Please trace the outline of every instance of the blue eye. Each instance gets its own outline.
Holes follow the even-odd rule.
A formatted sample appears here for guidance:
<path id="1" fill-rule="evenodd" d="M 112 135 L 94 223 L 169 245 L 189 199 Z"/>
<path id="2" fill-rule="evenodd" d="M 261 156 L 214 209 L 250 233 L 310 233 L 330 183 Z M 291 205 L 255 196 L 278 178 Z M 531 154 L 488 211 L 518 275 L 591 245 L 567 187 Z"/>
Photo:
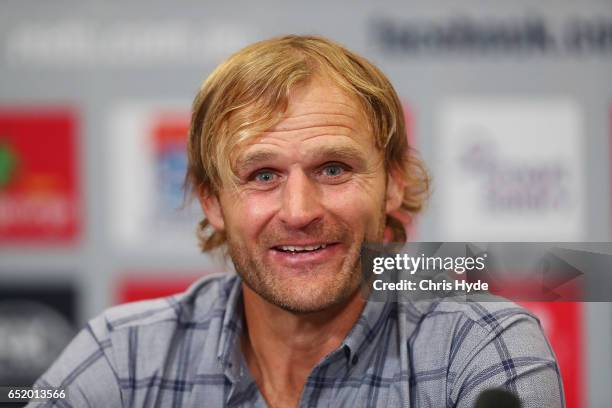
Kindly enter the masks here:
<path id="1" fill-rule="evenodd" d="M 333 177 L 337 177 L 341 175 L 342 175 L 345 170 L 342 166 L 335 164 L 331 165 L 329 165 L 325 167 L 324 166 L 323 172 L 326 176 Z"/>
<path id="2" fill-rule="evenodd" d="M 271 171 L 261 171 L 254 176 L 254 179 L 259 182 L 266 183 L 268 183 L 274 180 L 275 176 L 275 174 Z"/>

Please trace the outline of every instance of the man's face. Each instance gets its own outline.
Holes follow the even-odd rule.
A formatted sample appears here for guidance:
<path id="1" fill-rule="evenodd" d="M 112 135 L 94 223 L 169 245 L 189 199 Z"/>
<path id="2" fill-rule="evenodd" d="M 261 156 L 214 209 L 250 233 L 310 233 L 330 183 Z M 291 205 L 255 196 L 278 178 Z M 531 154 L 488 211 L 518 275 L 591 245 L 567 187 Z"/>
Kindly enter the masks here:
<path id="1" fill-rule="evenodd" d="M 203 198 L 203 206 L 209 220 L 215 229 L 227 231 L 229 253 L 238 273 L 249 288 L 269 302 L 292 312 L 301 313 L 320 311 L 347 301 L 357 291 L 361 276 L 359 259 L 362 242 L 382 241 L 386 213 L 395 210 L 401 201 L 401 194 L 393 178 L 388 178 L 392 186 L 388 188 L 382 153 L 377 148 L 359 103 L 328 82 L 316 79 L 292 92 L 287 112 L 278 124 L 248 144 L 235 148 L 235 170 L 239 178 L 238 190 L 222 189 L 216 197 Z"/>

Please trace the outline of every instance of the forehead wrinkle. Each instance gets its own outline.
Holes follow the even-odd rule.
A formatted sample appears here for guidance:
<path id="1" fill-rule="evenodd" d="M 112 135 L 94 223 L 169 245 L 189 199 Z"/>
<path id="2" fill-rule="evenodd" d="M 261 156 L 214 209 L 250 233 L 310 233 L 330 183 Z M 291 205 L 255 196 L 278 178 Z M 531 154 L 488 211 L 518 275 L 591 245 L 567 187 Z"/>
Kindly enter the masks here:
<path id="1" fill-rule="evenodd" d="M 330 146 L 338 151 L 343 149 L 343 146 L 348 146 L 355 144 L 362 146 L 365 141 L 362 136 L 365 135 L 349 127 L 339 126 L 314 126 L 306 128 L 287 131 L 280 130 L 274 131 L 266 131 L 242 149 L 238 150 L 235 161 L 236 169 L 246 167 L 261 162 L 270 161 L 279 157 L 280 155 L 277 149 L 285 149 L 284 145 L 292 142 L 284 138 L 287 134 L 293 137 L 298 137 L 298 135 L 291 135 L 291 133 L 302 131 L 302 133 L 299 137 L 299 143 L 304 143 L 320 137 L 326 137 L 322 144 L 324 145 L 310 148 L 307 143 L 298 149 L 303 152 L 310 150 L 325 150 L 325 146 Z M 344 150 L 351 150 L 354 154 L 360 150 L 356 147 L 349 147 Z M 346 142 L 335 143 L 333 141 L 346 139 Z M 367 143 L 368 147 L 374 147 L 373 144 Z"/>
<path id="2" fill-rule="evenodd" d="M 302 138 L 301 141 L 304 142 L 323 136 L 342 137 L 348 138 L 350 140 L 355 140 L 355 138 L 354 137 L 350 135 L 337 133 L 337 134 L 326 132 L 321 133 L 317 133 L 313 132 L 313 134 Z"/>
<path id="3" fill-rule="evenodd" d="M 345 135 L 345 133 L 353 134 L 357 132 L 357 130 L 349 126 L 339 125 L 319 125 L 304 126 L 291 129 L 283 129 L 269 130 L 261 134 L 262 137 L 283 134 L 290 134 L 298 132 L 305 132 L 304 139 L 308 139 L 313 137 L 327 135 Z"/>
<path id="4" fill-rule="evenodd" d="M 285 131 L 289 131 L 297 129 L 314 127 L 319 126 L 336 126 L 349 128 L 354 131 L 354 124 L 359 122 L 358 117 L 345 113 L 333 113 L 313 112 L 297 115 L 292 115 L 284 117 L 280 122 L 268 130 L 268 132 Z"/>
<path id="5" fill-rule="evenodd" d="M 323 107 L 337 108 L 331 110 L 346 110 L 345 107 L 352 111 L 361 111 L 358 105 L 357 105 L 351 101 L 347 102 L 344 102 L 336 100 L 332 101 L 324 100 L 318 100 L 315 98 L 311 98 L 314 100 L 308 101 L 301 101 L 297 104 L 289 105 L 288 111 L 290 111 L 297 106 L 303 109 L 307 109 L 314 106 L 317 110 Z"/>
<path id="6" fill-rule="evenodd" d="M 343 142 L 339 144 L 327 144 L 323 145 L 319 144 L 312 147 L 305 146 L 300 149 L 307 159 L 315 159 L 318 157 L 332 157 L 338 159 L 356 159 L 364 160 L 365 156 L 360 148 Z M 249 167 L 256 164 L 275 160 L 280 156 L 280 152 L 275 150 L 279 147 L 272 143 L 273 148 L 263 147 L 259 147 L 253 151 L 247 152 L 239 156 L 236 162 L 237 169 Z M 318 136 L 313 136 L 303 141 L 313 138 Z M 353 144 L 353 139 L 349 138 Z"/>
<path id="7" fill-rule="evenodd" d="M 341 160 L 346 160 L 357 159 L 361 161 L 366 161 L 366 156 L 361 148 L 351 145 L 355 142 L 349 138 L 349 143 L 344 142 L 333 144 L 316 145 L 311 147 L 307 146 L 303 146 L 300 150 L 307 160 L 315 160 L 320 157 L 325 158 L 331 158 Z M 273 148 L 263 147 L 258 147 L 255 151 L 247 152 L 237 159 L 237 164 L 238 168 L 247 168 L 253 165 L 277 159 L 281 156 L 281 152 L 276 150 L 279 147 L 272 143 Z"/>

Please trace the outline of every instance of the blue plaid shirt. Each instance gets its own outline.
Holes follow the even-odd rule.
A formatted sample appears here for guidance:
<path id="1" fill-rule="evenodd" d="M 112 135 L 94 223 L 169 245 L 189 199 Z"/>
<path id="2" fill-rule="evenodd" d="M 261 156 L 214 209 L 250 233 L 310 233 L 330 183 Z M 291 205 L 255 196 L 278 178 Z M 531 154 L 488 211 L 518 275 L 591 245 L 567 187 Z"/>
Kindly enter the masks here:
<path id="1" fill-rule="evenodd" d="M 340 346 L 313 368 L 300 397 L 299 407 L 472 407 L 480 392 L 491 387 L 505 387 L 519 396 L 525 407 L 564 407 L 563 393 L 558 366 L 537 319 L 523 309 L 511 303 L 443 302 L 379 302 L 369 301 L 357 322 Z M 110 309 L 87 325 L 37 383 L 37 387 L 66 389 L 68 398 L 42 403 L 30 403 L 29 407 L 266 407 L 265 402 L 243 359 L 239 338 L 243 328 L 243 312 L 241 280 L 234 275 L 204 277 L 183 294 L 168 298 L 123 305 Z"/>

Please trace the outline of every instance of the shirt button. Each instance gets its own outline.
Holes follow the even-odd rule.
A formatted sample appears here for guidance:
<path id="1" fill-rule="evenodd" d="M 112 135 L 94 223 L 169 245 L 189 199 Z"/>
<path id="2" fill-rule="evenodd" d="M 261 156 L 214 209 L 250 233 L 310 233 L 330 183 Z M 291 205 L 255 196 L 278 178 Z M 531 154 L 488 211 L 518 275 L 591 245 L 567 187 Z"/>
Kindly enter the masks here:
<path id="1" fill-rule="evenodd" d="M 358 359 L 359 360 L 357 355 L 354 355 L 352 359 L 352 364 L 355 365 L 358 363 Z"/>

